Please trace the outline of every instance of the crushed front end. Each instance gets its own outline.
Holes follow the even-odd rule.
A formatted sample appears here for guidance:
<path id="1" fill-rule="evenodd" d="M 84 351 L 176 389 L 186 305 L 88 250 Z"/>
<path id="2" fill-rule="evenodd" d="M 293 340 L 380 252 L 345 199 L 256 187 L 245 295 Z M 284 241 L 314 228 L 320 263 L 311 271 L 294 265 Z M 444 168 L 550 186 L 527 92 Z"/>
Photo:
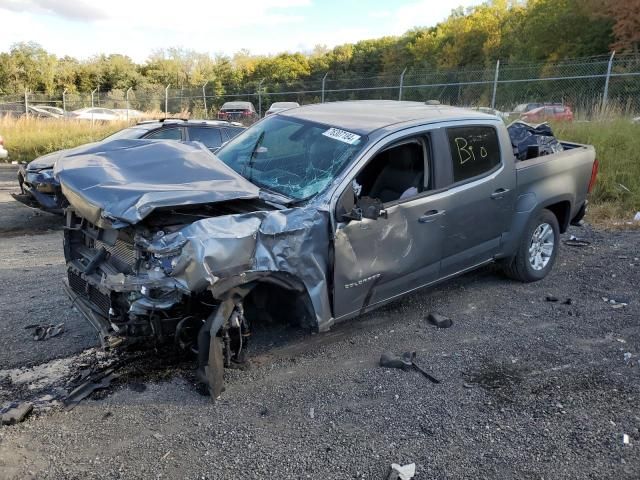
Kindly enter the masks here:
<path id="1" fill-rule="evenodd" d="M 179 321 L 186 316 L 190 305 L 202 305 L 202 301 L 194 302 L 189 291 L 184 291 L 181 285 L 166 274 L 172 270 L 170 254 L 156 255 L 144 250 L 146 230 L 133 228 L 115 229 L 99 228 L 76 214 L 73 209 L 67 209 L 64 249 L 68 269 L 66 289 L 74 304 L 99 332 L 103 344 L 108 345 L 137 342 L 142 340 L 162 343 L 168 338 L 173 338 Z"/>

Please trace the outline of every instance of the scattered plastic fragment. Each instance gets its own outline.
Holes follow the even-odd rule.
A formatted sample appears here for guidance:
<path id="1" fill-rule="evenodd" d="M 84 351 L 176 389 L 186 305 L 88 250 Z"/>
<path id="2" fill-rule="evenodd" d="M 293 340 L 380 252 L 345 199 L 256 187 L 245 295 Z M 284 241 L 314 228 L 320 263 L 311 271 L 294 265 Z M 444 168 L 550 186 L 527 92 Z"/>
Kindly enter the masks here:
<path id="1" fill-rule="evenodd" d="M 405 370 L 413 369 L 419 372 L 433 383 L 439 384 L 441 382 L 415 363 L 416 352 L 404 352 L 401 357 L 385 351 L 381 356 L 380 361 L 380 366 L 387 368 L 395 368 Z"/>
<path id="2" fill-rule="evenodd" d="M 309 410 L 309 415 L 311 419 L 314 419 L 315 417 L 315 412 L 314 407 L 311 407 Z"/>
<path id="3" fill-rule="evenodd" d="M 557 297 L 549 295 L 550 296 L 546 296 L 546 301 L 549 302 L 557 302 L 560 300 Z"/>
<path id="4" fill-rule="evenodd" d="M 443 315 L 433 312 L 428 315 L 427 319 L 431 324 L 436 326 L 439 328 L 447 328 L 451 327 L 453 323 L 451 319 Z"/>
<path id="5" fill-rule="evenodd" d="M 34 325 L 29 325 L 24 328 L 28 330 L 33 329 L 33 339 L 36 341 L 42 341 L 54 337 L 58 336 L 64 332 L 65 323 L 60 323 L 56 325 L 52 324 Z"/>
<path id="6" fill-rule="evenodd" d="M 587 240 L 579 238 L 573 235 L 571 235 L 569 239 L 565 240 L 564 244 L 568 246 L 579 247 L 583 247 L 588 246 L 592 243 L 591 242 Z"/>
<path id="7" fill-rule="evenodd" d="M 386 480 L 408 480 L 412 479 L 415 475 L 416 471 L 416 467 L 415 463 L 408 464 L 403 466 L 393 463 L 390 468 L 390 472 Z"/>
<path id="8" fill-rule="evenodd" d="M 627 445 L 630 444 L 630 438 L 628 434 L 623 434 L 623 444 Z"/>
<path id="9" fill-rule="evenodd" d="M 33 403 L 25 402 L 17 406 L 6 411 L 2 416 L 2 425 L 13 425 L 22 422 L 33 410 Z"/>
<path id="10" fill-rule="evenodd" d="M 624 354 L 624 358 L 625 362 L 627 362 L 634 356 L 629 352 L 625 352 Z"/>

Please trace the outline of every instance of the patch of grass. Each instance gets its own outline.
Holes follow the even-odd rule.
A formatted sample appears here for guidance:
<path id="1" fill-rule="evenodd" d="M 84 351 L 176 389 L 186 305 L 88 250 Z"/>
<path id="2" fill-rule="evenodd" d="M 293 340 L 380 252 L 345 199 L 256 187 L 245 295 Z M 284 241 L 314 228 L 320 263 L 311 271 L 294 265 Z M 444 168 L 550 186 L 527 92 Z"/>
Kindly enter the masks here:
<path id="1" fill-rule="evenodd" d="M 93 126 L 90 121 L 31 118 L 20 118 L 0 117 L 0 134 L 4 138 L 5 146 L 9 152 L 8 161 L 28 162 L 44 154 L 63 149 L 70 148 L 86 143 L 100 140 L 110 134 L 127 126 L 126 122 L 95 122 Z"/>
<path id="2" fill-rule="evenodd" d="M 590 197 L 591 205 L 589 215 L 591 222 L 608 225 L 632 220 L 636 212 L 640 211 L 640 125 L 631 123 L 628 119 L 618 119 L 587 122 L 560 123 L 552 125 L 554 132 L 558 138 L 568 141 L 594 145 L 599 163 L 598 181 Z"/>

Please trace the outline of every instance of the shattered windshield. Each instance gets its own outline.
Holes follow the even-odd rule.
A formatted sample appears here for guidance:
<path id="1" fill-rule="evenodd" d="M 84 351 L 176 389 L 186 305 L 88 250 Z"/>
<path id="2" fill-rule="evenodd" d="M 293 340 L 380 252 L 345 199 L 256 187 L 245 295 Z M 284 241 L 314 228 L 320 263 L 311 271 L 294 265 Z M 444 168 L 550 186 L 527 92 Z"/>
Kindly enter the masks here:
<path id="1" fill-rule="evenodd" d="M 366 142 L 366 137 L 332 127 L 280 116 L 268 117 L 233 139 L 217 153 L 218 157 L 229 166 L 256 185 L 297 200 L 306 199 L 324 190 L 351 160 Z"/>

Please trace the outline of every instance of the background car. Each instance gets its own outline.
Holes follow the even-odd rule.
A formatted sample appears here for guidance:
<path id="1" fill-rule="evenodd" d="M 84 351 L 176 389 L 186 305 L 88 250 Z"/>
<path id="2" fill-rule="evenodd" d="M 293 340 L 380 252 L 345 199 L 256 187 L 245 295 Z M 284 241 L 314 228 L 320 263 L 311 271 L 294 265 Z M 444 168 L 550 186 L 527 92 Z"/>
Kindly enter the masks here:
<path id="1" fill-rule="evenodd" d="M 301 105 L 297 102 L 273 102 L 270 107 L 265 113 L 265 115 L 269 115 L 277 112 L 293 108 L 299 107 Z"/>
<path id="2" fill-rule="evenodd" d="M 573 121 L 573 113 L 570 107 L 561 105 L 547 105 L 529 111 L 521 115 L 520 119 L 529 123 L 540 123 L 548 120 L 565 121 Z"/>
<path id="3" fill-rule="evenodd" d="M 223 144 L 246 129 L 240 123 L 221 121 L 174 119 L 157 120 L 145 121 L 119 131 L 105 138 L 102 142 L 120 139 L 150 139 L 200 142 L 213 152 L 217 151 Z M 66 200 L 62 194 L 59 185 L 53 175 L 53 169 L 55 162 L 66 150 L 45 155 L 36 159 L 27 165 L 20 165 L 18 173 L 18 181 L 21 191 L 21 195 L 14 195 L 15 199 L 27 205 L 38 208 L 51 213 L 61 213 L 66 204 Z"/>
<path id="4" fill-rule="evenodd" d="M 29 105 L 28 109 L 29 115 L 44 118 L 61 118 L 65 115 L 64 111 L 60 108 L 46 105 Z"/>
<path id="5" fill-rule="evenodd" d="M 112 109 L 118 115 L 119 115 L 122 120 L 128 120 L 137 119 L 135 120 L 143 119 L 145 116 L 144 112 L 138 110 L 132 109 Z"/>
<path id="6" fill-rule="evenodd" d="M 517 105 L 511 113 L 520 115 L 540 107 L 544 105 L 543 103 L 537 102 L 531 102 L 529 103 L 524 103 Z"/>
<path id="7" fill-rule="evenodd" d="M 240 101 L 225 102 L 218 111 L 217 118 L 221 120 L 236 121 L 243 121 L 256 119 L 257 114 L 252 102 Z"/>
<path id="8" fill-rule="evenodd" d="M 89 107 L 76 110 L 69 113 L 69 117 L 73 119 L 80 120 L 103 121 L 116 121 L 121 120 L 121 118 L 116 111 L 109 109 L 97 107 L 93 108 Z"/>
<path id="9" fill-rule="evenodd" d="M 5 147 L 4 144 L 4 140 L 2 136 L 0 134 L 0 159 L 6 159 L 8 156 L 8 152 Z"/>

